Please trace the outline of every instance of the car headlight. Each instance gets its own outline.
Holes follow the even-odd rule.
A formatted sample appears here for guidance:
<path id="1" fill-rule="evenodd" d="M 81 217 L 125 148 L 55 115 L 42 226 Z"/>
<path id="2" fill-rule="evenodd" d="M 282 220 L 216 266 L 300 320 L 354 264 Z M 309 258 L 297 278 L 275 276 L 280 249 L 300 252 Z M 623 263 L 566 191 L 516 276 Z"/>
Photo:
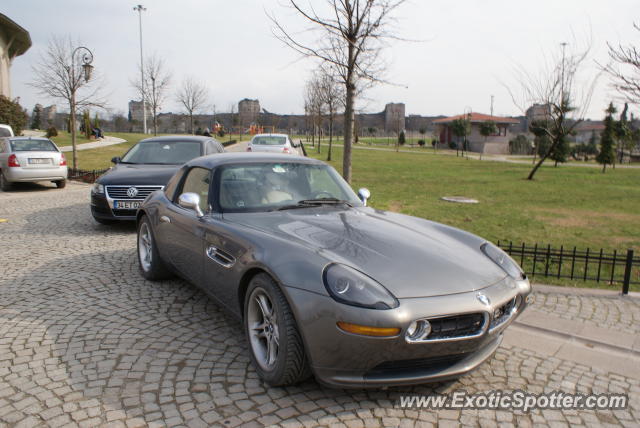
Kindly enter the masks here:
<path id="1" fill-rule="evenodd" d="M 331 264 L 325 270 L 323 276 L 324 285 L 331 296 L 337 301 L 345 304 L 367 308 L 376 309 L 390 309 L 398 307 L 399 303 L 397 299 L 379 283 L 366 275 L 348 266 L 340 264 Z"/>
<path id="2" fill-rule="evenodd" d="M 525 278 L 524 273 L 520 267 L 508 254 L 498 247 L 490 243 L 484 243 L 481 247 L 481 249 L 485 255 L 489 258 L 510 276 L 516 279 L 521 279 Z"/>
<path id="3" fill-rule="evenodd" d="M 91 190 L 92 190 L 92 193 L 97 194 L 103 194 L 104 192 L 104 187 L 103 185 L 98 183 L 94 183 Z"/>

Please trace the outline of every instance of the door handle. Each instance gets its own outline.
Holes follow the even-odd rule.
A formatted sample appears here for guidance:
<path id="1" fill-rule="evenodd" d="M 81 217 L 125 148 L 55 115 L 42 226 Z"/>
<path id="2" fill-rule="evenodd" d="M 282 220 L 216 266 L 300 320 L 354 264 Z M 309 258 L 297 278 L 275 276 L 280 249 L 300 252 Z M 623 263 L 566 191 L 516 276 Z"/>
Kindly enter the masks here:
<path id="1" fill-rule="evenodd" d="M 171 221 L 171 219 L 169 217 L 165 216 L 161 216 L 159 219 L 160 222 L 163 223 L 170 223 Z"/>

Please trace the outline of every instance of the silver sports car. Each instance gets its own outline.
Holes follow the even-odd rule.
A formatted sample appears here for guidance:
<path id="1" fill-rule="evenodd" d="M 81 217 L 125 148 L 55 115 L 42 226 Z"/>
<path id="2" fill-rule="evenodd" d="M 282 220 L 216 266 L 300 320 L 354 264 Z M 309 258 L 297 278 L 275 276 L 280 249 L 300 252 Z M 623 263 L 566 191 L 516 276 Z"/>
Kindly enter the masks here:
<path id="1" fill-rule="evenodd" d="M 154 192 L 144 201 L 137 214 L 139 264 L 144 277 L 154 281 L 175 273 L 195 284 L 242 320 L 252 360 L 259 376 L 271 385 L 291 385 L 313 374 L 321 383 L 343 387 L 383 386 L 421 383 L 457 377 L 475 368 L 492 356 L 502 339 L 503 331 L 525 307 L 531 286 L 519 266 L 497 246 L 467 232 L 428 220 L 366 207 L 369 192 L 362 188 L 357 196 L 334 169 L 322 162 L 297 156 L 260 153 L 231 153 L 197 158 L 184 165 L 161 191 Z"/>

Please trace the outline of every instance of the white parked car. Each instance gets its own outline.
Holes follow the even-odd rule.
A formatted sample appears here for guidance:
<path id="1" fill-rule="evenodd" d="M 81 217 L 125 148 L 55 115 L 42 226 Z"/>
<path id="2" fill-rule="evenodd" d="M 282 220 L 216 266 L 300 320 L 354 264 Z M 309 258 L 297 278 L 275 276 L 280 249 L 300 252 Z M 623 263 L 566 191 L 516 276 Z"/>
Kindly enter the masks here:
<path id="1" fill-rule="evenodd" d="M 291 154 L 303 156 L 302 150 L 299 144 L 295 143 L 285 134 L 256 134 L 249 143 L 247 149 L 248 152 L 266 152 Z"/>
<path id="2" fill-rule="evenodd" d="M 4 124 L 0 124 L 0 137 L 13 137 L 14 135 L 13 131 L 11 127 L 11 126 Z"/>
<path id="3" fill-rule="evenodd" d="M 52 141 L 46 138 L 16 137 L 0 138 L 0 188 L 4 191 L 10 190 L 12 183 L 21 182 L 53 181 L 59 189 L 65 187 L 68 173 L 66 160 L 64 155 Z"/>

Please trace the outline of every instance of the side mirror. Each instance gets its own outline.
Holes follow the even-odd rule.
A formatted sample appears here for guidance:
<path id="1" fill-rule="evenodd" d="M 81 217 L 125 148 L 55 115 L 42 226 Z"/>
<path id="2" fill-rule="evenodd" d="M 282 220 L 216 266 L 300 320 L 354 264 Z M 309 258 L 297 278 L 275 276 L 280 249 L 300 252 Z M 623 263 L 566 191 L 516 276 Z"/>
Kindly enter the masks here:
<path id="1" fill-rule="evenodd" d="M 370 191 L 366 188 L 360 188 L 358 191 L 358 196 L 361 200 L 363 202 L 364 206 L 367 206 L 367 201 L 371 196 L 371 195 Z"/>
<path id="2" fill-rule="evenodd" d="M 111 160 L 112 163 L 117 164 L 121 161 L 121 158 L 117 156 L 115 158 L 114 156 Z"/>
<path id="3" fill-rule="evenodd" d="M 178 205 L 184 208 L 189 209 L 194 211 L 199 218 L 204 216 L 204 215 L 200 207 L 200 197 L 196 193 L 188 192 L 180 195 L 178 199 Z"/>

